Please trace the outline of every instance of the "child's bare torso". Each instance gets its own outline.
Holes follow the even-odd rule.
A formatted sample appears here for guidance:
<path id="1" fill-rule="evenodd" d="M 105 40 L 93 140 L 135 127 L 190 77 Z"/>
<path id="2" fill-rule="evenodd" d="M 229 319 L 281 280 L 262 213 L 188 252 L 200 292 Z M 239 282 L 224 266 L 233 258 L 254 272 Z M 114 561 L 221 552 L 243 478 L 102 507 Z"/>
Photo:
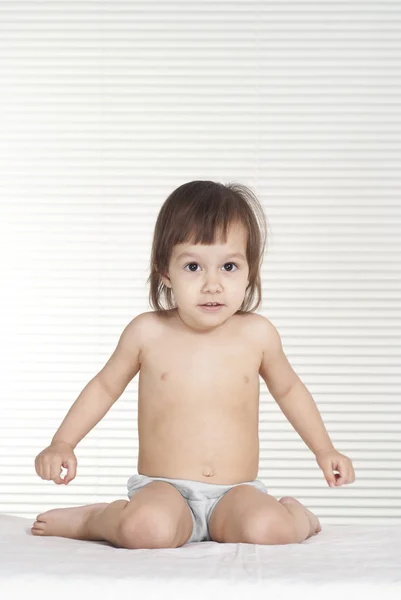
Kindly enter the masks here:
<path id="1" fill-rule="evenodd" d="M 180 318 L 176 310 L 171 310 L 164 318 L 155 313 L 149 313 L 149 325 L 144 345 L 141 350 L 138 395 L 138 428 L 139 444 L 138 473 L 148 476 L 195 480 L 218 484 L 231 484 L 254 480 L 258 474 L 259 452 L 258 419 L 259 413 L 259 369 L 262 361 L 263 351 L 258 340 L 255 314 L 234 315 L 219 328 L 205 334 L 190 329 Z"/>

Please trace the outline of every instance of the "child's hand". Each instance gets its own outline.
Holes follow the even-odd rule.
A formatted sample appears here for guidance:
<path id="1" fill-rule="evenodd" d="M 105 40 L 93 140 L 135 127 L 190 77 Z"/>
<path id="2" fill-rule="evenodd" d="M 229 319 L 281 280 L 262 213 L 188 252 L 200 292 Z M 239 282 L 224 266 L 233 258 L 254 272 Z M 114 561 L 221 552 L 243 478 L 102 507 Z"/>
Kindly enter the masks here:
<path id="1" fill-rule="evenodd" d="M 67 484 L 75 478 L 77 469 L 77 460 L 72 446 L 67 443 L 58 441 L 52 443 L 39 454 L 35 460 L 35 468 L 38 475 L 43 479 L 48 480 L 52 480 L 57 484 Z M 68 469 L 68 472 L 63 479 L 60 477 L 61 467 Z"/>
<path id="2" fill-rule="evenodd" d="M 330 449 L 316 453 L 316 460 L 324 475 L 330 487 L 340 486 L 344 484 L 354 483 L 355 479 L 355 474 L 351 460 L 346 456 L 334 449 Z M 334 470 L 338 470 L 340 474 L 334 473 Z"/>

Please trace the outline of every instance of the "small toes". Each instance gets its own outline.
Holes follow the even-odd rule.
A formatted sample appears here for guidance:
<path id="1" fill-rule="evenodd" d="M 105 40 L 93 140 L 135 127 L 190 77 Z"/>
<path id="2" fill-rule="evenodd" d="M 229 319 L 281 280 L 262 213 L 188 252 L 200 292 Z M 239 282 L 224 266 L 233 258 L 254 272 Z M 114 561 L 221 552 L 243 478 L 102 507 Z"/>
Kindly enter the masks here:
<path id="1" fill-rule="evenodd" d="M 295 500 L 293 499 L 295 498 L 291 497 L 286 496 L 288 497 L 283 497 L 278 501 L 280 502 L 284 502 L 288 501 L 290 502 Z"/>

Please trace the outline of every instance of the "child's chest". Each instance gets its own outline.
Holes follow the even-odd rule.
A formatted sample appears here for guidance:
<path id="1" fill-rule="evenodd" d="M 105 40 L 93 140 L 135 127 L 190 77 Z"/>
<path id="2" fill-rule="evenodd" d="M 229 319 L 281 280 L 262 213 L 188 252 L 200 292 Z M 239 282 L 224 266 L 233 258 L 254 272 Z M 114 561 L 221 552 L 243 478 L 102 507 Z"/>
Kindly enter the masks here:
<path id="1" fill-rule="evenodd" d="M 259 370 L 262 358 L 262 352 L 257 336 L 252 335 L 251 328 L 238 330 L 234 336 L 230 332 L 210 340 L 178 334 L 173 336 L 162 330 L 158 336 L 152 336 L 144 349 L 140 373 L 140 391 L 153 399 L 159 398 L 166 402 L 176 403 L 185 398 L 185 403 L 213 401 L 218 397 L 222 403 L 228 402 L 232 406 L 237 402 L 242 403 L 246 397 L 258 395 L 259 389 Z"/>

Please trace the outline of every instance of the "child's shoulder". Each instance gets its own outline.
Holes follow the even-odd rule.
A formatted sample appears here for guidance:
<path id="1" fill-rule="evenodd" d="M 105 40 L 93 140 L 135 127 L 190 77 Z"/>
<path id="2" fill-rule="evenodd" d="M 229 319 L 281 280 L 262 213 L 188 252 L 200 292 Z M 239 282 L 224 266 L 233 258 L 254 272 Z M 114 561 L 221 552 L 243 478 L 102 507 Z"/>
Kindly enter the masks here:
<path id="1" fill-rule="evenodd" d="M 154 322 L 156 321 L 155 316 L 155 311 L 148 311 L 146 312 L 140 313 L 133 317 L 128 326 L 133 326 L 131 327 L 136 329 L 143 328 L 147 328 L 151 327 Z"/>
<path id="2" fill-rule="evenodd" d="M 146 313 L 141 313 L 132 318 L 124 328 L 122 335 L 122 338 L 128 340 L 133 338 L 138 341 L 142 336 L 147 334 L 151 325 L 151 321 L 150 314 L 145 312 Z"/>
<path id="3" fill-rule="evenodd" d="M 127 326 L 129 328 L 138 332 L 143 332 L 147 334 L 152 331 L 156 331 L 156 329 L 160 326 L 164 319 L 167 319 L 170 315 L 170 311 L 164 311 L 166 314 L 161 315 L 161 313 L 157 311 L 145 311 L 147 312 L 140 313 L 133 318 Z"/>
<path id="4" fill-rule="evenodd" d="M 247 323 L 251 325 L 253 333 L 262 344 L 265 345 L 275 339 L 279 335 L 277 330 L 273 323 L 266 317 L 257 313 L 250 313 L 247 315 L 248 319 Z"/>
<path id="5" fill-rule="evenodd" d="M 255 328 L 262 329 L 260 328 L 268 329 L 272 327 L 274 327 L 271 321 L 266 317 L 265 316 L 258 313 L 252 312 L 253 313 L 248 313 L 245 315 L 249 323 L 255 326 Z"/>

